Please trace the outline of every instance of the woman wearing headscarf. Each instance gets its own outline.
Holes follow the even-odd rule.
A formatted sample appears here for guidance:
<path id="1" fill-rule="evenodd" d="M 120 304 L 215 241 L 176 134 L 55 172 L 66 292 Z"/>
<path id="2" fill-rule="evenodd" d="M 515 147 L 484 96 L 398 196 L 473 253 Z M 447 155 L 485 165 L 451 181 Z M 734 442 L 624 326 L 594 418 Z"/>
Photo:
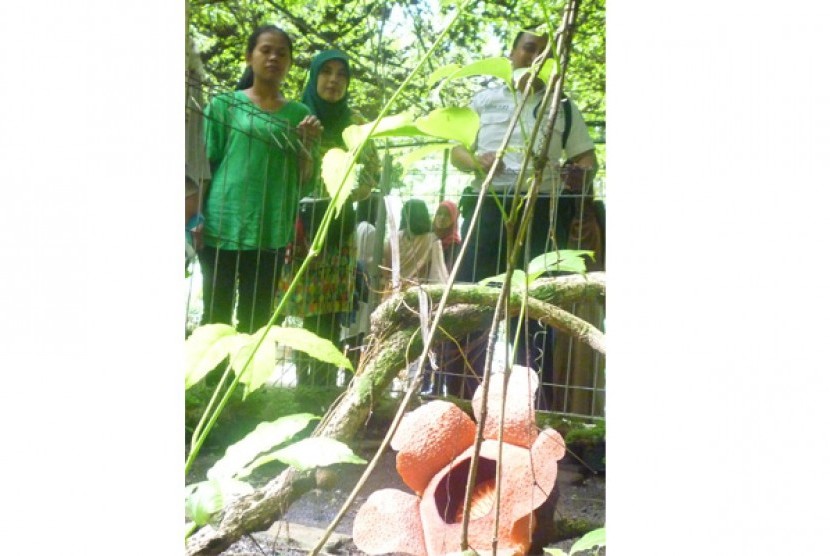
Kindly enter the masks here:
<path id="1" fill-rule="evenodd" d="M 459 212 L 456 204 L 449 200 L 445 200 L 438 205 L 433 222 L 433 230 L 435 234 L 441 241 L 445 265 L 448 271 L 452 269 L 455 259 L 456 252 L 460 245 L 461 241 L 458 229 L 458 218 Z"/>
<path id="2" fill-rule="evenodd" d="M 287 302 L 285 313 L 303 318 L 303 327 L 336 344 L 340 341 L 340 316 L 352 310 L 356 260 L 352 238 L 356 223 L 355 213 L 352 202 L 365 199 L 377 182 L 379 171 L 377 154 L 371 143 L 363 151 L 357 186 L 344 206 L 339 217 L 332 221 L 321 252 L 308 266 L 301 280 Z M 320 149 L 321 159 L 330 148 L 346 148 L 342 135 L 343 130 L 350 125 L 364 123 L 364 119 L 350 109 L 348 90 L 351 75 L 348 56 L 340 50 L 326 50 L 314 57 L 310 66 L 309 77 L 303 92 L 302 101 L 323 124 Z M 301 200 L 296 227 L 296 236 L 289 262 L 285 267 L 279 290 L 283 293 L 292 281 L 308 250 L 330 200 L 317 172 L 314 196 Z M 336 370 L 334 366 L 316 361 L 299 360 L 297 367 L 297 383 L 331 386 L 336 383 Z"/>

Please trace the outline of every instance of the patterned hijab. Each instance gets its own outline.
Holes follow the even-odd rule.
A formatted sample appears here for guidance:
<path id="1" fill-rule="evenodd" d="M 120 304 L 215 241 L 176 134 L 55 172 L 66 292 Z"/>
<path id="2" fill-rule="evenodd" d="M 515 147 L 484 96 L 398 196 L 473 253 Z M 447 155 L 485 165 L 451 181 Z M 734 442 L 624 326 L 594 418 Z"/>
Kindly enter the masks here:
<path id="1" fill-rule="evenodd" d="M 344 97 L 338 101 L 333 103 L 323 99 L 318 95 L 317 88 L 318 76 L 323 65 L 329 60 L 340 60 L 345 64 L 347 73 L 351 79 L 348 56 L 340 50 L 327 50 L 320 53 L 312 59 L 308 80 L 305 86 L 302 98 L 302 102 L 311 109 L 311 112 L 319 118 L 324 128 L 322 136 L 322 145 L 345 147 L 342 137 L 342 132 L 350 123 L 351 111 L 348 105 L 348 82 Z"/>

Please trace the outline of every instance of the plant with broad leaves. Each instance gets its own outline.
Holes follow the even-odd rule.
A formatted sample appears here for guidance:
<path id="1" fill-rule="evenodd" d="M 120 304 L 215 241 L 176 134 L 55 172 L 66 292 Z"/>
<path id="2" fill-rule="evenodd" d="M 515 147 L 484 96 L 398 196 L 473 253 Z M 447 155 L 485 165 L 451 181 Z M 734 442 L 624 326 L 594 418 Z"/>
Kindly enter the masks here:
<path id="1" fill-rule="evenodd" d="M 229 357 L 230 368 L 239 375 L 239 381 L 245 386 L 244 397 L 264 384 L 274 371 L 278 345 L 304 352 L 317 359 L 353 371 L 352 363 L 330 342 L 304 329 L 278 326 L 272 326 L 266 331 L 264 327 L 253 334 L 238 333 L 235 328 L 225 324 L 209 324 L 198 327 L 185 342 L 186 365 L 185 370 L 185 388 L 187 389 L 197 383 L 224 360 Z M 262 345 L 254 351 L 263 333 Z"/>
<path id="2" fill-rule="evenodd" d="M 206 524 L 235 498 L 253 492 L 253 487 L 244 481 L 255 469 L 275 460 L 300 470 L 307 470 L 341 463 L 366 464 L 365 460 L 356 455 L 347 445 L 334 439 L 318 437 L 306 438 L 295 441 L 296 436 L 304 430 L 312 421 L 319 420 L 318 416 L 305 413 L 286 416 L 271 422 L 260 423 L 254 430 L 239 441 L 228 447 L 224 455 L 207 471 L 207 480 L 187 485 L 185 491 L 185 506 L 186 518 L 189 522 L 188 533 L 192 532 L 195 528 Z"/>
<path id="3" fill-rule="evenodd" d="M 185 342 L 186 361 L 185 376 L 185 389 L 191 388 L 227 358 L 229 363 L 206 408 L 201 419 L 192 434 L 190 450 L 185 465 L 185 473 L 189 470 L 213 426 L 239 383 L 244 385 L 243 398 L 262 386 L 274 372 L 278 344 L 303 352 L 319 360 L 353 371 L 352 363 L 330 342 L 304 329 L 267 325 L 253 334 L 245 334 L 226 324 L 209 324 L 197 328 Z M 225 390 L 221 400 L 216 401 L 230 371 L 234 371 L 234 378 Z"/>

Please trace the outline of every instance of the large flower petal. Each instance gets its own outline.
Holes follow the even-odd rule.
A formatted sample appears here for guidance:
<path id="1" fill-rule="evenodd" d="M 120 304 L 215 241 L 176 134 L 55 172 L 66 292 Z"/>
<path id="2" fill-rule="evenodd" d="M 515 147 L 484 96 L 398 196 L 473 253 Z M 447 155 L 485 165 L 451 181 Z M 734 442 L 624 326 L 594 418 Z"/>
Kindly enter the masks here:
<path id="1" fill-rule="evenodd" d="M 504 442 L 526 447 L 531 447 L 537 436 L 533 403 L 534 395 L 538 386 L 538 378 L 531 368 L 515 365 L 512 369 L 509 379 L 505 403 L 504 431 L 503 436 Z M 504 389 L 503 382 L 504 375 L 500 373 L 494 373 L 491 378 L 488 393 L 487 418 L 485 422 L 484 437 L 494 440 L 498 439 L 501 411 L 501 406 Z M 480 421 L 482 406 L 482 389 L 480 386 L 475 392 L 472 403 L 476 420 Z"/>
<path id="2" fill-rule="evenodd" d="M 531 468 L 531 451 L 525 448 L 505 443 L 501 449 L 503 468 L 500 491 L 499 548 L 522 554 L 527 552 L 531 542 L 532 512 L 545 501 L 555 482 L 557 468 L 555 460 L 534 461 Z M 443 554 L 459 549 L 463 503 L 471 458 L 474 448 L 470 447 L 451 465 L 437 473 L 424 492 L 420 506 L 425 542 L 429 554 Z M 473 549 L 490 553 L 495 515 L 495 490 L 496 462 L 499 456 L 498 441 L 485 440 L 482 445 L 468 531 L 468 542 Z"/>
<path id="3" fill-rule="evenodd" d="M 406 553 L 420 556 L 426 554 L 423 531 L 418 509 L 419 499 L 415 496 L 396 489 L 382 489 L 372 493 L 356 515 L 353 525 L 353 540 L 359 549 L 369 554 L 384 554 L 392 552 Z"/>
<path id="4" fill-rule="evenodd" d="M 421 494 L 434 475 L 474 443 L 476 425 L 469 416 L 452 403 L 441 401 L 433 401 L 418 408 L 404 417 L 392 440 L 392 448 L 399 451 L 396 462 L 397 469 L 404 482 L 417 493 Z"/>

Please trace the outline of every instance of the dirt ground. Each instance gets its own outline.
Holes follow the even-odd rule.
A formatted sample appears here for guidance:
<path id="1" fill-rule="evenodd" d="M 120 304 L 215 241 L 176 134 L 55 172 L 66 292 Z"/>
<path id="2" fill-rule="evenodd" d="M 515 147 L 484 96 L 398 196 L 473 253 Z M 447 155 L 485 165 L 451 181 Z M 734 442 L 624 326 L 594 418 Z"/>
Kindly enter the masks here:
<path id="1" fill-rule="evenodd" d="M 365 468 L 363 465 L 341 465 L 336 469 L 337 483 L 331 490 L 313 489 L 290 507 L 283 520 L 266 531 L 244 537 L 221 554 L 229 556 L 290 556 L 306 554 L 337 514 Z M 576 539 L 589 530 L 603 526 L 605 522 L 605 478 L 603 473 L 592 472 L 570 455 L 559 463 L 558 484 L 560 495 L 555 514 L 556 529 L 555 542 L 549 545 L 567 551 Z M 351 540 L 352 524 L 357 511 L 373 491 L 384 488 L 396 488 L 407 492 L 411 492 L 398 475 L 395 468 L 395 452 L 389 450 L 382 457 L 377 467 L 351 507 L 338 525 L 323 554 L 359 556 L 365 554 L 357 549 Z M 364 459 L 371 460 L 379 443 L 375 440 L 366 440 L 353 447 Z"/>

